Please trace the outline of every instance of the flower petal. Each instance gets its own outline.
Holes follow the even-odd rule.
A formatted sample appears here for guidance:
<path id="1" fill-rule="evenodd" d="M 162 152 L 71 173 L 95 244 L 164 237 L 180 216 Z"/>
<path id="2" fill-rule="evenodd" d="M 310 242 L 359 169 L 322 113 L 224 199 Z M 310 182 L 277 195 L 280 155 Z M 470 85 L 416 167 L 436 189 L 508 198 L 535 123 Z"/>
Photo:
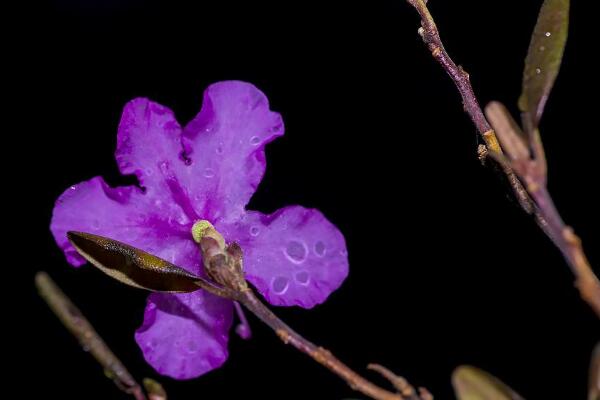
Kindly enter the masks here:
<path id="1" fill-rule="evenodd" d="M 196 209 L 216 220 L 225 218 L 231 221 L 242 215 L 245 207 L 262 179 L 266 165 L 264 151 L 265 145 L 279 136 L 283 135 L 283 123 L 280 115 L 269 110 L 269 105 L 266 96 L 254 86 L 248 83 L 236 81 L 227 81 L 210 85 L 205 92 L 201 111 L 184 129 L 184 137 L 183 141 L 187 156 L 191 160 L 190 171 L 191 175 L 188 181 L 188 189 L 195 194 Z"/>
<path id="2" fill-rule="evenodd" d="M 198 249 L 191 239 L 189 226 L 174 218 L 164 210 L 154 204 L 149 197 L 135 186 L 110 188 L 100 176 L 68 188 L 58 199 L 54 209 L 50 228 L 58 245 L 64 252 L 69 263 L 75 266 L 82 265 L 85 261 L 76 251 L 67 239 L 66 233 L 71 230 L 83 231 L 109 237 L 141 249 L 196 273 L 200 270 L 200 257 Z"/>
<path id="3" fill-rule="evenodd" d="M 131 101 L 125 106 L 118 129 L 117 148 L 115 155 L 121 174 L 135 174 L 145 190 L 146 195 L 153 198 L 156 205 L 162 208 L 163 213 L 171 215 L 184 215 L 192 223 L 199 218 L 191 202 L 186 183 L 189 174 L 183 158 L 183 148 L 181 142 L 181 136 L 182 130 L 171 110 L 163 106 L 144 98 L 139 98 Z"/>
<path id="4" fill-rule="evenodd" d="M 188 379 L 197 377 L 222 365 L 228 356 L 227 343 L 233 315 L 232 302 L 215 296 L 203 291 L 186 294 L 177 294 L 153 293 L 149 297 L 142 326 L 136 331 L 135 338 L 142 351 L 147 362 L 155 368 L 158 373 L 178 379 Z"/>
<path id="5" fill-rule="evenodd" d="M 348 274 L 348 263 L 345 241 L 340 231 L 317 210 L 303 208 L 298 205 L 284 208 L 269 216 L 256 212 L 249 212 L 236 224 L 218 224 L 217 229 L 224 234 L 226 241 L 238 241 L 244 252 L 244 268 L 247 278 L 272 305 L 297 305 L 308 308 L 325 301 L 329 294 L 339 287 Z"/>

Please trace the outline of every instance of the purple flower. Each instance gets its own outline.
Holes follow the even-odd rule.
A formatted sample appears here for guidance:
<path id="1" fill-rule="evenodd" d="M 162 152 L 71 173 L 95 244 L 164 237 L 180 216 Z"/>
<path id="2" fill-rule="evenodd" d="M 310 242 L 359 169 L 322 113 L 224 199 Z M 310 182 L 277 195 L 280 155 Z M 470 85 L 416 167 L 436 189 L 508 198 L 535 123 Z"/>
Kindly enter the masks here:
<path id="1" fill-rule="evenodd" d="M 50 230 L 72 266 L 80 266 L 85 262 L 67 240 L 66 231 L 84 231 L 110 237 L 154 254 L 194 273 L 201 273 L 201 254 L 191 235 L 192 225 L 199 220 L 209 220 L 228 242 L 238 242 L 244 250 L 244 267 L 247 278 L 272 305 L 311 307 L 324 301 L 344 281 L 348 271 L 347 254 L 343 236 L 319 211 L 298 206 L 285 207 L 270 215 L 244 209 L 265 172 L 265 145 L 284 133 L 280 114 L 270 111 L 266 96 L 251 84 L 235 81 L 212 84 L 205 92 L 201 112 L 182 129 L 169 109 L 142 97 L 126 104 L 118 130 L 116 157 L 121 174 L 136 174 L 142 188 L 135 186 L 110 188 L 100 176 L 73 186 L 59 196 L 54 209 Z M 179 379 L 193 378 L 220 366 L 228 357 L 227 344 L 233 316 L 233 303 L 200 290 L 189 294 L 152 293 L 149 297 L 142 326 L 136 331 L 135 338 L 146 359 L 159 373 Z"/>

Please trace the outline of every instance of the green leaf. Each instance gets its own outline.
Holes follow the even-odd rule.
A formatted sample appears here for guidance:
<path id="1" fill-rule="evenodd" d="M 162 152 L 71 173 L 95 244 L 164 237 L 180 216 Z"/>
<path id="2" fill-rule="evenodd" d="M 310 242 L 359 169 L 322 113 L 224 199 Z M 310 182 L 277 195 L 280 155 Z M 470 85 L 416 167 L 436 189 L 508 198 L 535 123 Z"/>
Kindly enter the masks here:
<path id="1" fill-rule="evenodd" d="M 71 231 L 67 233 L 68 239 L 75 248 L 85 259 L 110 276 L 128 285 L 154 291 L 181 293 L 195 291 L 200 288 L 197 283 L 201 278 L 162 259 L 123 243 L 104 237 L 87 233 Z"/>
<path id="2" fill-rule="evenodd" d="M 460 366 L 453 371 L 452 382 L 457 399 L 462 400 L 523 400 L 523 398 L 502 382 L 493 376 L 482 370 L 471 366 Z"/>
<path id="3" fill-rule="evenodd" d="M 600 343 L 598 343 L 594 349 L 590 366 L 589 385 L 589 391 L 588 400 L 600 400 Z"/>
<path id="4" fill-rule="evenodd" d="M 546 102 L 559 72 L 568 33 L 570 0 L 544 0 L 531 40 L 528 53 L 525 62 L 522 93 L 519 99 L 519 107 L 526 119 L 525 126 L 532 130 L 538 127 Z"/>

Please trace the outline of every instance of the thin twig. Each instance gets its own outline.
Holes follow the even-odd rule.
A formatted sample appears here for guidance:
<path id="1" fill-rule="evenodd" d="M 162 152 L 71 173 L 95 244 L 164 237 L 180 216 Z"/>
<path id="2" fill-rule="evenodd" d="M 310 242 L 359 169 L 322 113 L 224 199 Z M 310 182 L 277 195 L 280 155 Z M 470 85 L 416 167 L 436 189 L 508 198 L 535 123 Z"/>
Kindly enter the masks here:
<path id="1" fill-rule="evenodd" d="M 312 358 L 346 381 L 350 387 L 376 400 L 431 400 L 431 396 L 427 391 L 421 392 L 429 397 L 406 397 L 401 393 L 390 392 L 376 385 L 364 378 L 338 359 L 329 351 L 308 341 L 282 321 L 256 297 L 245 279 L 243 268 L 243 252 L 240 246 L 236 243 L 227 244 L 221 234 L 209 223 L 200 220 L 198 229 L 193 228 L 194 240 L 199 244 L 205 270 L 210 278 L 220 285 L 231 290 L 233 295 L 230 299 L 236 301 L 258 317 L 263 322 L 275 331 L 277 335 L 284 343 L 289 344 Z"/>
<path id="2" fill-rule="evenodd" d="M 93 327 L 81 312 L 53 281 L 47 273 L 43 272 L 38 272 L 35 277 L 35 284 L 40 295 L 63 324 L 79 341 L 83 349 L 90 352 L 103 368 L 107 376 L 114 381 L 117 386 L 126 393 L 130 394 L 137 400 L 147 400 L 140 386 L 127 370 L 123 364 L 110 349 L 98 334 Z"/>
<path id="3" fill-rule="evenodd" d="M 377 372 L 389 381 L 397 390 L 400 393 L 407 399 L 414 400 L 416 392 L 413 386 L 409 384 L 405 378 L 398 376 L 388 369 L 378 364 L 370 364 L 366 367 L 369 369 Z"/>
<path id="4" fill-rule="evenodd" d="M 403 392 L 396 393 L 386 390 L 376 385 L 355 372 L 326 349 L 316 345 L 305 339 L 272 313 L 248 288 L 237 300 L 266 324 L 273 329 L 279 338 L 285 343 L 291 345 L 300 351 L 306 354 L 338 376 L 347 382 L 351 388 L 377 400 L 429 400 L 433 399 L 430 393 L 424 389 L 420 391 L 420 396 L 413 392 L 411 396 L 406 396 Z"/>
<path id="5" fill-rule="evenodd" d="M 454 62 L 445 49 L 433 18 L 428 9 L 424 0 L 407 0 L 409 4 L 416 9 L 421 18 L 421 27 L 418 32 L 434 57 L 452 79 L 461 95 L 464 109 L 471 119 L 485 143 L 488 151 L 503 154 L 495 133 L 485 117 L 472 87 L 469 74 Z M 523 209 L 529 213 L 533 213 L 533 205 L 527 193 L 513 171 L 509 167 L 503 166 L 502 170 L 512 188 L 516 198 Z"/>
<path id="6" fill-rule="evenodd" d="M 534 215 L 536 222 L 562 253 L 576 278 L 576 285 L 583 300 L 587 302 L 600 318 L 600 282 L 594 273 L 584 253 L 580 240 L 574 233 L 572 229 L 564 224 L 552 201 L 545 184 L 545 174 L 543 180 L 536 178 L 535 182 L 528 182 L 524 173 L 519 171 L 515 174 L 514 165 L 510 161 L 501 163 L 502 169 L 506 175 L 522 208 L 527 212 Z M 472 88 L 469 77 L 462 67 L 456 65 L 446 52 L 440 38 L 435 22 L 428 9 L 424 0 L 407 0 L 410 5 L 415 8 L 421 18 L 421 28 L 419 32 L 434 57 L 453 80 L 462 97 L 465 110 L 477 128 L 486 144 L 488 150 L 486 154 L 497 160 L 503 159 L 502 152 L 495 133 L 486 119 Z M 541 150 L 534 143 L 538 161 L 542 161 Z M 517 173 L 521 179 L 517 178 Z"/>
<path id="7" fill-rule="evenodd" d="M 246 281 L 243 268 L 243 251 L 237 243 L 226 244 L 222 235 L 207 221 L 202 220 L 196 222 L 192 229 L 193 240 L 199 245 L 207 278 L 201 278 L 148 253 L 112 239 L 82 232 L 70 232 L 70 240 L 76 244 L 76 248 L 82 256 L 113 278 L 135 287 L 159 291 L 182 291 L 192 292 L 198 289 L 194 285 L 202 288 L 213 294 L 241 304 L 275 331 L 279 338 L 305 353 L 343 379 L 353 388 L 377 400 L 432 400 L 428 391 L 421 390 L 422 397 L 405 398 L 402 394 L 388 391 L 377 386 L 356 373 L 325 349 L 308 341 L 290 328 L 276 316 L 256 297 Z M 68 318 L 69 312 L 63 312 Z M 104 264 L 108 260 L 111 265 Z M 56 307 L 60 310 L 64 307 Z"/>
<path id="8" fill-rule="evenodd" d="M 549 232 L 549 236 L 562 253 L 575 277 L 575 285 L 579 291 L 582 298 L 594 310 L 598 317 L 600 317 L 600 282 L 594 272 L 585 254 L 579 237 L 574 233 L 573 229 L 564 223 L 558 212 L 546 187 L 542 186 L 530 191 L 532 197 L 535 201 L 539 211 L 546 222 L 545 228 Z"/>

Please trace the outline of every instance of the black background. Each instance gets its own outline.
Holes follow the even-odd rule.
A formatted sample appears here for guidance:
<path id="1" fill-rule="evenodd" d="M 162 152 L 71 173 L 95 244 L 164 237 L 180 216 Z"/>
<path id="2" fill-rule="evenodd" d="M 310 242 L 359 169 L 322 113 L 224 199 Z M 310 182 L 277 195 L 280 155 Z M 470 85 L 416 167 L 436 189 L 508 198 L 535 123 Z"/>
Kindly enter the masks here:
<path id="1" fill-rule="evenodd" d="M 105 378 L 96 363 L 77 346 L 36 296 L 32 283 L 34 271 L 44 269 L 50 272 L 137 377 L 157 375 L 144 362 L 132 336 L 141 321 L 146 293 L 119 285 L 90 267 L 70 269 L 47 229 L 54 200 L 68 186 L 101 174 L 112 186 L 134 182 L 119 175 L 112 155 L 122 106 L 131 98 L 144 95 L 173 109 L 183 124 L 197 113 L 204 88 L 211 82 L 232 78 L 253 82 L 267 94 L 273 109 L 283 114 L 287 134 L 266 148 L 269 168 L 249 208 L 269 212 L 290 203 L 320 208 L 346 235 L 352 272 L 343 286 L 324 304 L 312 310 L 276 309 L 280 316 L 308 338 L 328 348 L 360 372 L 368 362 L 380 362 L 417 384 L 426 386 L 440 399 L 451 398 L 450 374 L 458 364 L 473 364 L 492 372 L 528 398 L 585 398 L 589 357 L 599 333 L 598 322 L 573 288 L 571 275 L 557 250 L 513 203 L 493 173 L 482 167 L 476 157 L 477 133 L 463 112 L 454 86 L 430 56 L 417 36 L 418 18 L 403 0 L 270 2 L 194 1 L 189 2 L 56 0 L 27 5 L 17 15 L 15 27 L 6 36 L 14 72 L 6 76 L 17 90 L 8 97 L 13 109 L 4 149 L 11 205 L 5 212 L 16 228 L 6 252 L 14 257 L 5 270 L 25 278 L 16 285 L 9 277 L 7 310 L 16 312 L 5 323 L 21 340 L 7 343 L 4 349 L 18 356 L 10 364 L 10 382 L 24 398 L 45 395 L 53 399 L 126 398 Z M 582 237 L 592 264 L 600 266 L 596 99 L 589 95 L 598 82 L 587 1 L 573 1 L 571 36 L 563 68 L 541 128 L 549 159 L 550 189 L 564 217 Z M 541 0 L 429 1 L 450 54 L 469 71 L 482 103 L 497 98 L 513 107 L 519 94 L 522 63 Z M 161 377 L 172 399 L 260 398 L 265 399 L 339 399 L 357 396 L 341 381 L 303 355 L 281 344 L 270 331 L 252 318 L 253 339 L 246 342 L 232 335 L 229 360 L 225 366 L 194 381 L 180 382 Z"/>

